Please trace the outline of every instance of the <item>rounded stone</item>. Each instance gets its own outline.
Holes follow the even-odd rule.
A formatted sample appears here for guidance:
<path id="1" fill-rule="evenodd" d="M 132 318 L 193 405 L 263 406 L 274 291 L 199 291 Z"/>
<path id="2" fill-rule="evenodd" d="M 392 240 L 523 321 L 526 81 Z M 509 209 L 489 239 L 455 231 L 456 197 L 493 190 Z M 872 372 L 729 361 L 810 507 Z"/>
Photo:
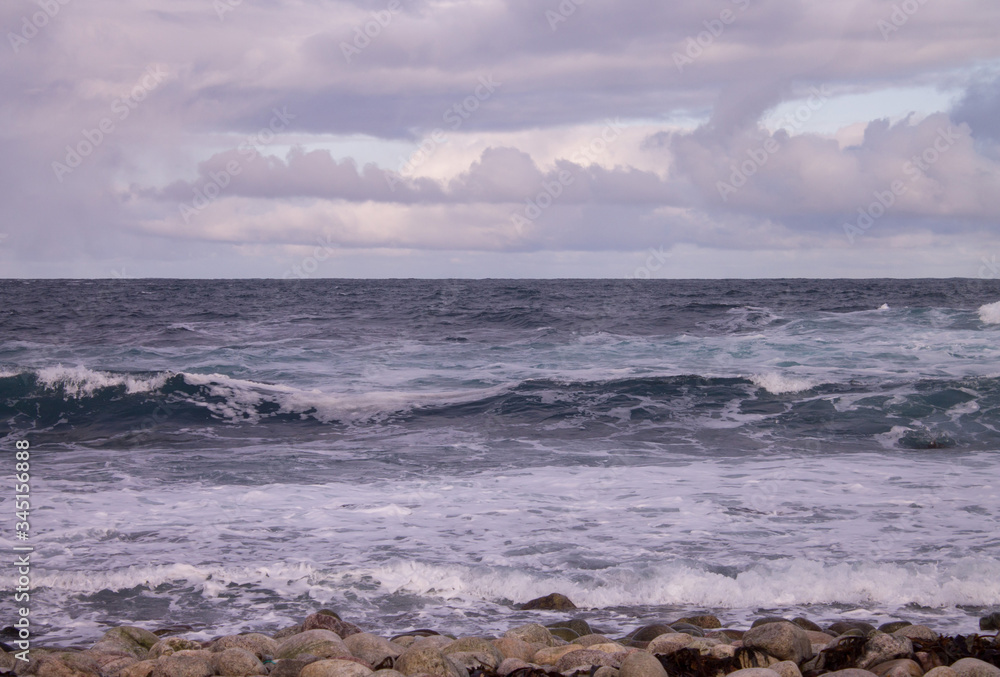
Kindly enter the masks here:
<path id="1" fill-rule="evenodd" d="M 618 668 L 621 662 L 620 658 L 613 654 L 609 654 L 588 648 L 575 651 L 566 654 L 557 661 L 554 667 L 556 672 L 565 672 L 581 668 L 597 666 L 605 666 Z"/>
<path id="2" fill-rule="evenodd" d="M 262 663 L 255 654 L 244 648 L 230 647 L 217 652 L 213 652 L 215 673 L 227 677 L 244 677 L 252 675 L 262 675 L 267 673 Z"/>
<path id="3" fill-rule="evenodd" d="M 438 634 L 428 636 L 420 637 L 407 648 L 433 648 L 442 650 L 454 642 L 455 640 L 447 636 Z"/>
<path id="4" fill-rule="evenodd" d="M 576 605 L 567 597 L 559 593 L 551 593 L 551 594 L 531 600 L 521 605 L 521 610 L 554 610 L 559 611 L 577 609 Z"/>
<path id="5" fill-rule="evenodd" d="M 279 642 L 293 635 L 301 633 L 303 631 L 301 623 L 297 625 L 291 626 L 279 630 L 271 635 L 274 640 Z"/>
<path id="6" fill-rule="evenodd" d="M 864 646 L 864 653 L 855 665 L 860 669 L 867 669 L 890 660 L 901 658 L 910 658 L 913 654 L 913 646 L 910 638 L 891 635 L 876 631 L 869 636 Z"/>
<path id="7" fill-rule="evenodd" d="M 210 677 L 215 674 L 212 653 L 206 650 L 196 651 L 181 650 L 170 655 L 158 658 L 150 677 Z"/>
<path id="8" fill-rule="evenodd" d="M 980 630 L 985 631 L 1000 631 L 1000 612 L 995 612 L 980 618 L 979 623 Z"/>
<path id="9" fill-rule="evenodd" d="M 496 672 L 499 677 L 504 677 L 514 671 L 530 667 L 529 663 L 518 658 L 505 658 L 497 668 Z"/>
<path id="10" fill-rule="evenodd" d="M 919 663 L 910 659 L 894 659 L 873 666 L 870 670 L 880 677 L 922 677 L 924 672 Z"/>
<path id="11" fill-rule="evenodd" d="M 365 677 L 373 674 L 373 671 L 355 662 L 337 659 L 324 659 L 306 665 L 299 673 L 299 677 Z"/>
<path id="12" fill-rule="evenodd" d="M 427 673 L 444 677 L 468 677 L 468 672 L 462 667 L 453 662 L 440 650 L 431 646 L 420 647 L 415 645 L 406 650 L 396 659 L 394 669 L 408 676 L 417 675 L 423 673 Z"/>
<path id="13" fill-rule="evenodd" d="M 832 634 L 837 637 L 844 634 L 850 630 L 857 630 L 861 632 L 863 636 L 868 636 L 877 631 L 875 627 L 868 623 L 860 621 L 837 621 L 829 626 L 827 630 L 828 634 Z"/>
<path id="14" fill-rule="evenodd" d="M 504 633 L 504 637 L 515 638 L 530 643 L 541 643 L 550 646 L 556 646 L 553 642 L 553 637 L 547 628 L 538 624 L 527 624 L 510 629 Z"/>
<path id="15" fill-rule="evenodd" d="M 693 644 L 694 639 L 691 635 L 680 633 L 675 633 L 671 634 L 663 634 L 653 639 L 649 644 L 646 650 L 651 654 L 666 655 L 670 655 Z"/>
<path id="16" fill-rule="evenodd" d="M 307 617 L 303 622 L 302 626 L 303 632 L 316 629 L 324 629 L 336 633 L 339 637 L 343 638 L 363 631 L 354 624 L 343 621 L 331 612 L 318 612 Z"/>
<path id="17" fill-rule="evenodd" d="M 933 641 L 939 638 L 939 634 L 927 626 L 923 625 L 907 625 L 891 633 L 897 637 L 905 637 L 911 639 L 916 639 Z"/>
<path id="18" fill-rule="evenodd" d="M 161 640 L 152 632 L 134 626 L 121 626 L 107 630 L 98 642 L 93 645 L 92 651 L 99 653 L 114 653 L 127 654 L 141 660 L 146 658 L 150 649 Z"/>
<path id="19" fill-rule="evenodd" d="M 880 625 L 877 629 L 878 631 L 892 634 L 902 628 L 912 625 L 912 623 L 908 621 L 892 621 Z"/>
<path id="20" fill-rule="evenodd" d="M 673 624 L 670 626 L 675 632 L 680 633 L 688 634 L 695 637 L 704 637 L 705 634 L 703 629 L 697 626 L 691 624 L 678 622 Z"/>
<path id="21" fill-rule="evenodd" d="M 535 650 L 532 646 L 523 640 L 512 637 L 502 637 L 491 642 L 500 653 L 504 659 L 514 658 L 519 659 L 527 663 L 533 657 Z"/>
<path id="22" fill-rule="evenodd" d="M 531 662 L 544 665 L 554 665 L 565 655 L 574 651 L 585 651 L 587 649 L 581 645 L 575 644 L 568 644 L 568 645 L 556 647 L 547 647 L 536 652 L 532 658 Z"/>
<path id="23" fill-rule="evenodd" d="M 405 677 L 403 674 L 393 669 L 381 669 L 373 672 L 373 677 Z"/>
<path id="24" fill-rule="evenodd" d="M 297 658 L 281 660 L 276 661 L 269 674 L 269 677 L 298 677 L 302 669 L 310 664 L 321 660 L 319 657 L 303 655 Z"/>
<path id="25" fill-rule="evenodd" d="M 777 673 L 782 677 L 802 677 L 802 673 L 797 664 L 791 661 L 781 661 L 767 668 Z"/>
<path id="26" fill-rule="evenodd" d="M 184 650 L 199 650 L 203 647 L 199 642 L 179 637 L 168 637 L 159 641 L 151 647 L 147 655 L 147 659 L 154 659 Z"/>
<path id="27" fill-rule="evenodd" d="M 812 646 L 806 631 L 797 625 L 788 621 L 765 623 L 752 628 L 745 633 L 742 639 L 743 646 L 752 649 L 758 649 L 782 661 L 788 660 L 798 664 L 812 657 Z"/>
<path id="28" fill-rule="evenodd" d="M 396 657 L 401 654 L 403 649 L 384 638 L 373 634 L 361 632 L 352 634 L 342 640 L 352 655 L 363 660 L 376 668 L 392 668 Z"/>
<path id="29" fill-rule="evenodd" d="M 628 635 L 626 638 L 638 642 L 648 642 L 664 634 L 677 633 L 672 627 L 662 624 L 651 624 L 639 628 Z"/>
<path id="30" fill-rule="evenodd" d="M 781 677 L 781 674 L 769 668 L 744 668 L 731 673 L 726 677 Z"/>
<path id="31" fill-rule="evenodd" d="M 220 652 L 232 648 L 243 649 L 250 652 L 261 660 L 268 656 L 276 655 L 279 644 L 275 639 L 260 633 L 245 633 L 241 634 L 223 636 L 213 642 L 209 650 L 215 652 Z"/>
<path id="32" fill-rule="evenodd" d="M 14 670 L 20 673 L 23 666 L 28 667 L 27 673 L 43 677 L 101 677 L 100 669 L 92 656 L 79 652 L 61 651 L 42 655 L 26 664 L 22 661 L 18 661 Z"/>
<path id="33" fill-rule="evenodd" d="M 797 617 L 792 620 L 792 622 L 801 627 L 807 631 L 820 632 L 823 630 L 820 626 L 806 618 L 802 617 Z"/>
<path id="34" fill-rule="evenodd" d="M 667 677 L 667 673 L 658 659 L 650 653 L 643 651 L 637 651 L 626 656 L 619 667 L 619 673 L 620 677 Z"/>
<path id="35" fill-rule="evenodd" d="M 786 618 L 774 616 L 767 616 L 754 620 L 751 625 L 751 629 L 765 624 L 779 622 L 790 622 Z"/>
<path id="36" fill-rule="evenodd" d="M 619 670 L 609 666 L 601 666 L 594 672 L 593 677 L 619 677 L 620 673 Z"/>
<path id="37" fill-rule="evenodd" d="M 605 642 L 607 643 L 594 644 L 587 647 L 588 649 L 611 654 L 622 652 L 629 652 L 637 650 L 628 648 L 616 642 Z"/>
<path id="38" fill-rule="evenodd" d="M 961 659 L 952 664 L 950 667 L 959 677 L 1000 677 L 1000 669 L 996 666 L 979 659 L 969 657 Z"/>
<path id="39" fill-rule="evenodd" d="M 952 668 L 945 666 L 939 666 L 933 668 L 925 673 L 924 677 L 958 677 L 957 673 Z"/>
<path id="40" fill-rule="evenodd" d="M 313 629 L 291 636 L 278 644 L 274 656 L 279 659 L 289 659 L 308 654 L 322 659 L 341 658 L 352 656 L 350 651 L 338 635 L 332 631 L 321 629 Z"/>
<path id="41" fill-rule="evenodd" d="M 584 635 L 572 641 L 573 644 L 579 644 L 586 647 L 599 644 L 603 644 L 611 642 L 612 640 L 604 635 L 596 634 L 591 634 L 587 635 Z"/>
<path id="42" fill-rule="evenodd" d="M 720 644 L 710 648 L 708 655 L 717 660 L 725 660 L 732 659 L 735 655 L 736 649 L 737 648 L 729 644 Z"/>
<path id="43" fill-rule="evenodd" d="M 678 623 L 683 623 L 695 626 L 708 630 L 723 628 L 721 622 L 716 616 L 708 614 L 703 614 L 679 619 L 674 623 L 671 624 L 672 626 Z"/>
<path id="44" fill-rule="evenodd" d="M 143 660 L 117 672 L 117 677 L 151 677 L 156 661 L 154 660 Z"/>

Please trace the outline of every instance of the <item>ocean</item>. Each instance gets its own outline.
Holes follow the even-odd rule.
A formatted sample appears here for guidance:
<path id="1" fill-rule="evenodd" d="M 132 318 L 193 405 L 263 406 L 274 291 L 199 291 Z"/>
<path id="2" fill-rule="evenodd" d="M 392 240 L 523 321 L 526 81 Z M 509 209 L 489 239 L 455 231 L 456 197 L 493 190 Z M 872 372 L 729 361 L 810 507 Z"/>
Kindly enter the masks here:
<path id="1" fill-rule="evenodd" d="M 31 444 L 32 621 L 36 639 L 50 643 L 90 643 L 111 625 L 190 625 L 192 637 L 282 628 L 325 606 L 367 630 L 391 634 L 421 627 L 466 634 L 498 633 L 517 623 L 562 619 L 565 613 L 518 610 L 517 604 L 554 591 L 570 596 L 594 627 L 613 633 L 698 612 L 717 613 L 726 624 L 743 627 L 760 613 L 880 622 L 901 618 L 951 632 L 972 632 L 980 615 L 1000 605 L 1000 280 L 383 280 L 123 280 L 79 281 L 1 280 L 0 285 L 0 439 L 7 450 L 19 439 Z M 0 613 L 14 619 L 13 574 L 5 577 Z M 14 517 L 14 489 L 10 478 L 0 503 L 9 525 Z M 15 531 L 4 529 L 0 545 L 11 553 Z"/>

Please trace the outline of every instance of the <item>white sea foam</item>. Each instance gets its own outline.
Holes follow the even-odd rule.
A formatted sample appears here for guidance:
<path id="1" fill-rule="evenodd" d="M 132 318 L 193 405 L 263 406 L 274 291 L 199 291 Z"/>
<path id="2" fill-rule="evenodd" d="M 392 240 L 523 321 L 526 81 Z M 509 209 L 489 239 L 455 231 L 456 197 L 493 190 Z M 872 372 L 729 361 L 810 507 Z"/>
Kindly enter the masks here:
<path id="1" fill-rule="evenodd" d="M 773 394 L 781 394 L 799 392 L 811 389 L 815 384 L 808 379 L 774 372 L 769 372 L 761 374 L 755 374 L 750 377 L 750 380 L 759 387 L 764 389 Z"/>
<path id="2" fill-rule="evenodd" d="M 985 324 L 1000 324 L 1000 301 L 983 305 L 977 310 L 981 321 Z"/>
<path id="3" fill-rule="evenodd" d="M 38 382 L 48 388 L 60 388 L 69 397 L 77 398 L 88 397 L 101 390 L 107 388 L 124 386 L 127 393 L 132 394 L 153 391 L 162 387 L 171 374 L 163 373 L 144 375 L 99 371 L 80 366 L 74 367 L 65 367 L 60 365 L 37 370 Z"/>

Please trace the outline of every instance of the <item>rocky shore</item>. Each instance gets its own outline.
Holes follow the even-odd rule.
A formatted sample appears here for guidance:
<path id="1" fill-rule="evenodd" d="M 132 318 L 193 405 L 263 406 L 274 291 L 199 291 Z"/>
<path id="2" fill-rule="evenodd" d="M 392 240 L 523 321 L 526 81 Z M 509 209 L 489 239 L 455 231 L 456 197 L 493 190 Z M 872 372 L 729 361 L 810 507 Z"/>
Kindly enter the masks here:
<path id="1" fill-rule="evenodd" d="M 36 675 L 40 677 L 192 677 L 269 675 L 283 677 L 723 677 L 1000 677 L 1000 612 L 980 620 L 981 635 L 941 636 L 930 627 L 899 621 L 875 627 L 852 619 L 822 627 L 804 618 L 759 618 L 747 629 L 726 628 L 716 616 L 702 615 L 639 627 L 623 637 L 612 638 L 582 620 L 572 618 L 573 603 L 558 593 L 526 603 L 522 608 L 564 612 L 567 620 L 546 625 L 530 624 L 512 628 L 499 637 L 455 637 L 432 630 L 414 630 L 390 638 L 371 634 L 327 609 L 308 616 L 302 623 L 269 635 L 251 632 L 199 641 L 176 634 L 177 628 L 153 632 L 132 626 L 113 627 L 88 649 L 32 648 L 27 663 L 8 651 L 0 651 L 0 675 Z"/>

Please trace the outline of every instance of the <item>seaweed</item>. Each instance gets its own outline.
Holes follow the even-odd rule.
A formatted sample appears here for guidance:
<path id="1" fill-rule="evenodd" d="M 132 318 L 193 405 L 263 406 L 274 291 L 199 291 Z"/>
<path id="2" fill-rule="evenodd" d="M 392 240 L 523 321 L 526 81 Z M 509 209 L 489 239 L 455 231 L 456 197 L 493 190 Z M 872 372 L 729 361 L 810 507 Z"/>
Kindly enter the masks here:
<path id="1" fill-rule="evenodd" d="M 1000 648 L 992 636 L 972 635 L 942 636 L 935 640 L 913 639 L 914 651 L 925 652 L 929 654 L 938 662 L 944 665 L 952 665 L 955 661 L 965 658 L 975 658 L 991 664 L 1000 668 Z"/>
<path id="2" fill-rule="evenodd" d="M 698 649 L 684 648 L 667 655 L 654 654 L 671 677 L 715 677 L 726 674 L 742 667 L 737 657 L 729 658 L 716 658 L 709 655 L 703 655 Z"/>
<path id="3" fill-rule="evenodd" d="M 841 637 L 835 645 L 827 648 L 820 652 L 816 670 L 810 670 L 811 673 L 820 674 L 824 672 L 841 670 L 855 667 L 858 661 L 864 653 L 867 638 L 859 636 Z"/>

